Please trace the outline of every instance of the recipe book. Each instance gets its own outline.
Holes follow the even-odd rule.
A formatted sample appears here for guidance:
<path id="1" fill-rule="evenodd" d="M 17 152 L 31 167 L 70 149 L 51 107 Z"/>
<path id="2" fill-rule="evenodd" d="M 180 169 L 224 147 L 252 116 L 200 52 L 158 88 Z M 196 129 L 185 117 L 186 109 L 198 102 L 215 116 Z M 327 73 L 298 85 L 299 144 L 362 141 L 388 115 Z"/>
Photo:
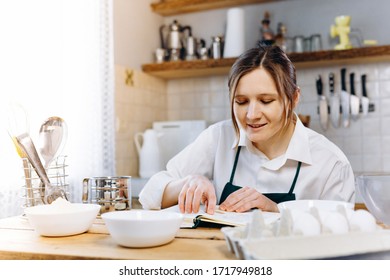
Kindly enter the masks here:
<path id="1" fill-rule="evenodd" d="M 243 212 L 245 213 L 229 212 L 218 210 L 218 204 L 216 207 L 215 213 L 211 215 L 205 212 L 205 208 L 202 204 L 198 213 L 185 213 L 183 221 L 181 228 L 213 227 L 219 228 L 225 226 L 244 226 L 252 221 L 252 215 L 253 211 Z M 279 219 L 281 213 L 267 212 L 262 212 L 266 225 L 274 222 Z M 178 205 L 176 205 L 165 209 L 160 211 L 170 211 L 180 213 Z"/>

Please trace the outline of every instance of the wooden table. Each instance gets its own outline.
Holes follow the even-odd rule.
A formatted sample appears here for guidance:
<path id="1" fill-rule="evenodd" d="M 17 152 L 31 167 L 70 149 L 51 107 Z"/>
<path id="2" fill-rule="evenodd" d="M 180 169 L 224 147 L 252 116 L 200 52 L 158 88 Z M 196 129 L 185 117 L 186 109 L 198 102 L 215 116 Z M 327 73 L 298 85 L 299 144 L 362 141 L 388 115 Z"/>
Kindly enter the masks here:
<path id="1" fill-rule="evenodd" d="M 18 216 L 0 220 L 0 259 L 16 260 L 33 259 L 52 259 L 57 260 L 80 259 L 86 259 L 90 260 L 101 259 L 107 260 L 114 259 L 160 260 L 204 260 L 213 259 L 217 260 L 236 259 L 234 255 L 228 249 L 222 233 L 219 229 L 208 229 L 204 228 L 192 229 L 180 229 L 174 240 L 168 244 L 157 247 L 149 248 L 128 248 L 117 245 L 113 240 L 109 234 L 103 220 L 98 217 L 88 232 L 74 236 L 62 237 L 43 237 L 38 235 L 31 227 L 26 217 Z"/>

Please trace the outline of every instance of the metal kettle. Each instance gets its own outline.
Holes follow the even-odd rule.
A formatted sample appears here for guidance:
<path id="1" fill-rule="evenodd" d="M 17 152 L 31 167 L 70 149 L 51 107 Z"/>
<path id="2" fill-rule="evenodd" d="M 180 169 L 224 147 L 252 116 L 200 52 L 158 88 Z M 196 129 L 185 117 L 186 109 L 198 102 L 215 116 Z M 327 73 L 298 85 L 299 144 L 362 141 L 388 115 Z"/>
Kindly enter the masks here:
<path id="1" fill-rule="evenodd" d="M 160 28 L 160 33 L 161 47 L 168 51 L 169 60 L 174 60 L 183 59 L 183 54 L 185 53 L 183 41 L 183 31 L 191 28 L 188 26 L 181 26 L 176 19 L 169 26 L 163 25 Z M 167 29 L 168 26 L 168 30 Z"/>

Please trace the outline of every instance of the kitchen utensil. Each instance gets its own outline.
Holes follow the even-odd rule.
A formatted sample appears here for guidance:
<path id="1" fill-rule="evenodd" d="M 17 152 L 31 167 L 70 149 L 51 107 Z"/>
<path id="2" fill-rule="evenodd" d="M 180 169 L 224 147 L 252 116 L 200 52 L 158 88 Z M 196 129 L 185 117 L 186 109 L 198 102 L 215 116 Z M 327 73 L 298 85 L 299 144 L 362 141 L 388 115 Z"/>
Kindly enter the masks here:
<path id="1" fill-rule="evenodd" d="M 305 37 L 304 40 L 304 44 L 303 49 L 304 47 L 303 51 L 306 52 L 310 52 L 311 50 L 311 38 L 309 37 Z"/>
<path id="2" fill-rule="evenodd" d="M 330 73 L 329 76 L 329 81 L 330 101 L 330 119 L 332 124 L 334 128 L 338 128 L 340 125 L 340 97 L 336 92 L 335 94 L 334 85 L 334 73 Z"/>
<path id="3" fill-rule="evenodd" d="M 162 136 L 161 134 L 152 129 L 147 129 L 145 132 L 141 133 L 140 132 L 135 134 L 134 139 L 136 147 L 139 157 L 139 174 L 141 178 L 149 178 L 156 173 L 164 169 L 163 168 L 161 162 L 161 151 L 158 139 Z"/>
<path id="4" fill-rule="evenodd" d="M 316 86 L 318 97 L 318 101 L 320 120 L 320 124 L 322 128 L 322 129 L 326 131 L 328 127 L 328 103 L 326 98 L 327 97 L 323 95 L 323 85 L 321 76 L 317 76 L 319 77 L 316 80 Z"/>
<path id="5" fill-rule="evenodd" d="M 342 68 L 341 71 L 341 98 L 342 118 L 342 123 L 343 127 L 348 127 L 350 122 L 350 95 L 346 90 L 346 68 Z"/>
<path id="6" fill-rule="evenodd" d="M 27 199 L 26 206 L 31 206 L 35 205 L 35 201 L 33 189 L 31 179 L 31 171 L 27 160 L 27 156 L 18 143 L 15 136 L 29 131 L 29 123 L 27 114 L 24 108 L 20 104 L 14 103 L 10 103 L 7 109 L 8 122 L 8 126 L 7 131 L 13 142 L 16 149 L 17 153 L 22 160 L 26 186 L 26 197 Z"/>
<path id="7" fill-rule="evenodd" d="M 61 197 L 67 200 L 66 194 L 64 190 L 57 186 L 51 185 L 50 181 L 40 159 L 38 153 L 32 140 L 28 133 L 24 133 L 16 137 L 18 143 L 22 149 L 26 154 L 31 164 L 41 180 L 43 184 L 43 186 L 41 190 L 41 194 L 42 200 L 45 204 L 50 204 L 58 198 Z"/>
<path id="8" fill-rule="evenodd" d="M 361 79 L 362 93 L 361 101 L 362 107 L 362 112 L 363 116 L 367 115 L 368 114 L 369 106 L 369 98 L 367 97 L 366 80 L 366 74 L 362 74 L 364 75 L 361 75 Z"/>
<path id="9" fill-rule="evenodd" d="M 42 205 L 26 208 L 24 211 L 31 225 L 37 233 L 43 236 L 56 237 L 63 236 L 67 236 L 79 234 L 86 232 L 91 227 L 97 216 L 100 208 L 98 205 L 92 204 L 71 203 L 65 200 L 59 201 L 58 200 L 51 204 Z"/>
<path id="10" fill-rule="evenodd" d="M 52 116 L 45 120 L 42 124 L 39 131 L 39 150 L 40 154 L 44 161 L 44 168 L 47 169 L 52 161 L 61 153 L 66 141 L 67 137 L 67 127 L 66 122 L 61 118 L 56 116 Z"/>
<path id="11" fill-rule="evenodd" d="M 131 176 L 118 176 L 116 177 L 99 177 L 83 178 L 83 188 L 82 199 L 83 203 L 97 204 L 101 206 L 100 213 L 119 210 L 130 210 L 132 206 Z"/>
<path id="12" fill-rule="evenodd" d="M 351 73 L 350 74 L 350 94 L 351 92 L 350 99 L 350 104 L 351 116 L 353 120 L 356 120 L 358 118 L 359 114 L 360 105 L 360 101 L 359 97 L 356 96 L 355 87 L 355 73 L 353 72 Z"/>
<path id="13" fill-rule="evenodd" d="M 214 36 L 212 37 L 211 54 L 211 58 L 215 59 L 219 59 L 223 57 L 223 52 L 222 54 L 223 46 L 223 37 L 221 36 Z"/>
<path id="14" fill-rule="evenodd" d="M 185 45 L 186 49 L 186 53 L 185 60 L 192 60 L 197 59 L 197 54 L 196 49 L 197 43 L 196 38 L 195 38 L 191 35 L 186 38 L 186 43 Z"/>
<path id="15" fill-rule="evenodd" d="M 310 38 L 311 42 L 310 43 L 311 51 L 318 51 L 322 50 L 322 44 L 321 35 L 319 34 L 312 34 Z"/>
<path id="16" fill-rule="evenodd" d="M 168 56 L 169 60 L 174 61 L 176 61 L 180 59 L 181 54 L 184 47 L 183 40 L 183 30 L 191 28 L 188 26 L 184 26 L 184 27 L 179 24 L 177 20 L 174 20 L 173 23 L 168 26 L 168 29 L 165 33 L 164 35 L 164 30 L 166 30 L 167 26 L 164 25 L 160 26 L 160 37 L 162 48 L 167 49 L 168 51 Z"/>
<path id="17" fill-rule="evenodd" d="M 22 159 L 24 176 L 25 177 L 26 189 L 26 196 L 27 200 L 26 202 L 26 206 L 34 206 L 35 204 L 35 199 L 32 184 L 31 170 L 29 166 L 26 153 L 24 152 L 18 143 L 15 137 L 12 137 L 12 139 L 18 154 L 21 159 Z"/>
<path id="18" fill-rule="evenodd" d="M 101 214 L 101 216 L 105 223 L 111 236 L 116 243 L 122 246 L 138 248 L 159 246 L 171 242 L 178 231 L 183 220 L 183 214 L 164 211 L 142 210 L 131 210 L 129 211 L 109 212 Z"/>
<path id="19" fill-rule="evenodd" d="M 294 52 L 298 52 L 299 53 L 304 51 L 304 37 L 300 35 L 293 37 L 294 43 Z"/>
<path id="20" fill-rule="evenodd" d="M 160 63 L 164 62 L 166 55 L 166 49 L 162 48 L 157 48 L 155 51 L 155 59 L 156 63 Z"/>

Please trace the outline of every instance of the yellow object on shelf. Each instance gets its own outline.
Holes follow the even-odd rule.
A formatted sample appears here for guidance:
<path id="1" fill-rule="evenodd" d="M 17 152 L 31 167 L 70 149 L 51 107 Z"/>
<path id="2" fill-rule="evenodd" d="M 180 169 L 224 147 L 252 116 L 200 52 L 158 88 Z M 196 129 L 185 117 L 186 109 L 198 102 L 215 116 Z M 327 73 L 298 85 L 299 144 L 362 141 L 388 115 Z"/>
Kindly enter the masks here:
<path id="1" fill-rule="evenodd" d="M 351 17 L 349 16 L 344 15 L 340 16 L 336 16 L 335 21 L 336 25 L 332 25 L 330 29 L 330 33 L 331 37 L 334 37 L 339 36 L 340 43 L 335 46 L 335 50 L 340 50 L 351 49 L 352 47 L 348 36 L 351 31 L 350 25 Z"/>
<path id="2" fill-rule="evenodd" d="M 377 40 L 364 40 L 363 43 L 365 46 L 373 46 L 378 44 Z"/>

